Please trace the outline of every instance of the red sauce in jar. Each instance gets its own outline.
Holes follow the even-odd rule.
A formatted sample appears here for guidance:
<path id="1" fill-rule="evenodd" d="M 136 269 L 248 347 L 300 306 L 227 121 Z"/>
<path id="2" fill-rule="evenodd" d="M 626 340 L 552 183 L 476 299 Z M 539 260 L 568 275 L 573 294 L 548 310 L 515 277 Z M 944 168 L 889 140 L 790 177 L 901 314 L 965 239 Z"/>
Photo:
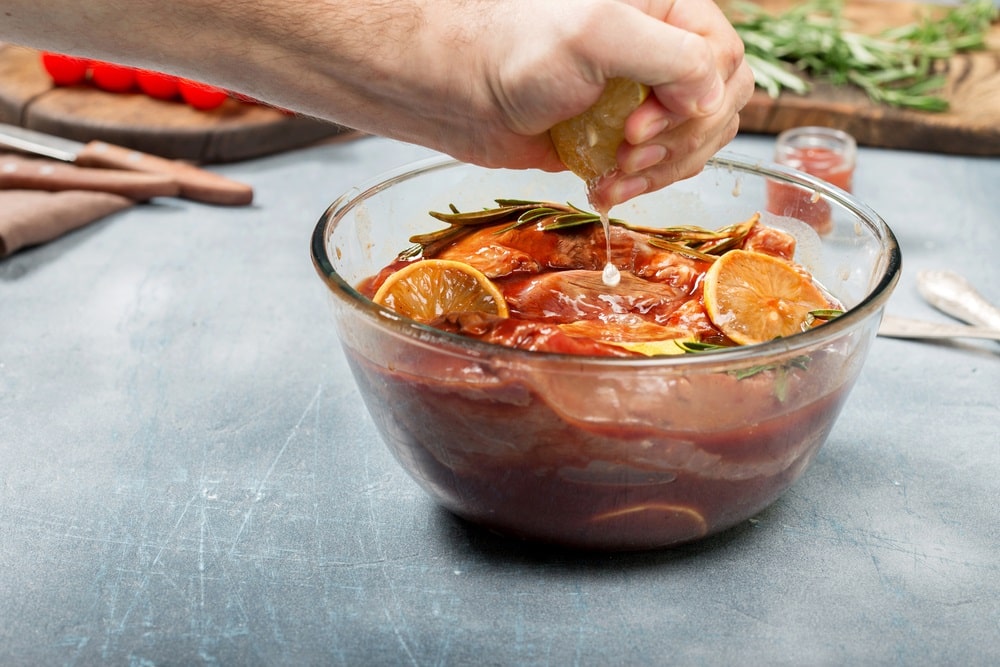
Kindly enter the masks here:
<path id="1" fill-rule="evenodd" d="M 776 160 L 780 163 L 812 175 L 846 191 L 851 191 L 854 169 L 853 150 L 840 150 L 823 145 L 807 146 L 778 145 Z M 814 193 L 791 184 L 769 181 L 767 187 L 769 212 L 779 215 L 794 217 L 812 226 L 822 235 L 832 230 L 831 210 L 828 203 L 817 197 Z"/>

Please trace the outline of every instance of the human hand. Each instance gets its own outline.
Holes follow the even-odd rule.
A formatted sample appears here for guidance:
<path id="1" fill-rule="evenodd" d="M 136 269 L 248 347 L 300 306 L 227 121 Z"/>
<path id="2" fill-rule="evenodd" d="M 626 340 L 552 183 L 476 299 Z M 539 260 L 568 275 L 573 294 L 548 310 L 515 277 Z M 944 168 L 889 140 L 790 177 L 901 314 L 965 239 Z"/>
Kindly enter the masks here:
<path id="1" fill-rule="evenodd" d="M 710 157 L 734 138 L 739 128 L 739 113 L 755 90 L 753 74 L 745 60 L 743 42 L 713 1 L 686 2 L 672 2 L 663 19 L 667 24 L 701 37 L 715 59 L 698 61 L 708 65 L 707 70 L 698 68 L 698 63 L 687 60 L 691 68 L 687 74 L 658 85 L 650 78 L 654 94 L 628 119 L 625 130 L 626 140 L 617 154 L 623 177 L 609 182 L 608 198 L 616 203 L 697 174 Z M 682 35 L 677 44 L 677 52 L 665 56 L 680 58 L 688 52 L 683 41 L 692 38 Z"/>
<path id="2" fill-rule="evenodd" d="M 501 82 L 499 100 L 510 100 L 511 128 L 525 136 L 508 141 L 510 150 L 521 150 L 522 159 L 539 160 L 538 166 L 551 169 L 549 155 L 538 156 L 549 149 L 544 135 L 534 133 L 551 120 L 551 114 L 575 115 L 592 104 L 608 79 L 620 76 L 650 85 L 653 95 L 626 121 L 625 140 L 617 154 L 621 171 L 601 181 L 596 195 L 603 203 L 614 204 L 696 174 L 708 159 L 735 136 L 738 128 L 738 114 L 753 92 L 753 76 L 743 57 L 743 43 L 717 6 L 709 0 L 664 1 L 592 2 L 575 4 L 567 14 L 548 24 L 561 26 L 547 41 L 530 34 L 526 43 L 536 47 L 513 52 L 504 72 L 514 74 L 512 83 Z M 528 90 L 527 99 L 518 101 L 518 92 Z"/>
<path id="3" fill-rule="evenodd" d="M 34 46 L 174 73 L 239 92 L 276 105 L 368 132 L 430 147 L 469 162 L 491 167 L 563 170 L 547 130 L 593 105 L 609 79 L 622 77 L 650 85 L 653 93 L 628 119 L 618 157 L 622 172 L 603 181 L 601 198 L 613 204 L 698 173 L 710 156 L 736 135 L 739 112 L 753 91 L 753 76 L 743 58 L 743 44 L 713 0 L 575 0 L 571 2 L 538 2 L 534 0 L 372 0 L 363 4 L 350 0 L 256 0 L 246 3 L 181 0 L 165 3 L 143 0 L 124 16 L 117 0 L 88 0 L 88 12 L 50 12 L 33 0 L 0 0 L 8 18 L 0 28 L 0 34 Z"/>

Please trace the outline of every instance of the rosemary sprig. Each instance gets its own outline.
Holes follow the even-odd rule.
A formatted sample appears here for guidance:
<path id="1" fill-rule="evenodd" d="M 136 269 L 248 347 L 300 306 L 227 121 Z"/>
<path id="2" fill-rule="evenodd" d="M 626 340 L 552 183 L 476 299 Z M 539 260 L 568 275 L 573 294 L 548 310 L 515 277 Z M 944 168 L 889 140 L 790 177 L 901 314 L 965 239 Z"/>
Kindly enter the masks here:
<path id="1" fill-rule="evenodd" d="M 731 347 L 712 343 L 689 340 L 683 340 L 679 339 L 674 342 L 683 352 L 692 354 L 710 351 L 728 349 L 732 349 Z"/>
<path id="2" fill-rule="evenodd" d="M 812 327 L 817 321 L 826 322 L 836 318 L 843 314 L 843 311 L 838 309 L 819 309 L 808 312 L 802 328 L 806 330 Z"/>
<path id="3" fill-rule="evenodd" d="M 816 320 L 828 321 L 837 317 L 843 314 L 843 311 L 839 309 L 819 309 L 808 312 L 808 316 Z"/>
<path id="4" fill-rule="evenodd" d="M 507 222 L 507 226 L 500 229 L 499 233 L 530 223 L 540 224 L 545 231 L 561 229 L 600 222 L 600 216 L 570 204 L 512 199 L 495 199 L 496 207 L 466 212 L 461 212 L 452 204 L 448 213 L 431 211 L 430 216 L 448 224 L 447 228 L 424 234 L 414 235 L 408 240 L 415 245 L 399 253 L 399 259 L 411 259 L 420 255 L 431 256 L 442 246 L 455 240 L 481 226 L 496 225 Z M 611 219 L 611 224 L 626 224 L 621 220 Z"/>
<path id="5" fill-rule="evenodd" d="M 746 379 L 767 371 L 774 370 L 780 370 L 789 371 L 796 368 L 803 370 L 808 370 L 808 365 L 811 358 L 807 355 L 800 355 L 783 364 L 774 363 L 772 364 L 764 364 L 730 372 L 733 376 L 739 380 Z"/>
<path id="6" fill-rule="evenodd" d="M 778 401 L 783 403 L 787 399 L 789 374 L 795 369 L 808 370 L 808 366 L 811 360 L 808 355 L 800 355 L 784 363 L 761 364 L 738 370 L 730 371 L 729 374 L 741 381 L 769 371 L 774 371 L 774 393 Z M 732 349 L 726 346 L 694 341 L 679 341 L 674 341 L 685 353 L 694 354 L 719 350 Z"/>
<path id="7" fill-rule="evenodd" d="M 429 212 L 432 217 L 450 225 L 443 229 L 410 237 L 411 246 L 399 254 L 399 259 L 411 259 L 421 255 L 432 256 L 442 247 L 482 226 L 507 224 L 497 230 L 498 234 L 529 224 L 537 225 L 544 231 L 558 231 L 586 225 L 600 224 L 600 215 L 569 204 L 511 199 L 496 199 L 496 207 L 464 212 L 451 205 L 448 212 Z M 631 224 L 618 218 L 611 218 L 608 223 L 646 235 L 651 245 L 705 261 L 712 261 L 729 249 L 739 246 L 760 218 L 758 213 L 743 222 L 713 230 L 695 226 L 678 226 L 659 228 Z"/>
<path id="8" fill-rule="evenodd" d="M 682 244 L 651 237 L 648 242 L 652 246 L 674 252 L 693 259 L 710 262 L 714 261 L 716 257 L 687 246 Z"/>
<path id="9" fill-rule="evenodd" d="M 757 85 L 775 98 L 785 89 L 797 94 L 806 94 L 812 87 L 805 77 L 828 81 L 835 85 L 853 85 L 863 90 L 873 102 L 936 113 L 948 109 L 948 101 L 936 94 L 944 85 L 947 79 L 936 72 L 937 64 L 957 53 L 984 48 L 986 34 L 999 13 L 992 0 L 967 0 L 936 17 L 924 16 L 919 21 L 874 35 L 855 33 L 842 15 L 843 0 L 810 0 L 774 16 L 754 4 L 734 3 L 734 26 L 744 42 L 747 61 L 753 71 Z"/>

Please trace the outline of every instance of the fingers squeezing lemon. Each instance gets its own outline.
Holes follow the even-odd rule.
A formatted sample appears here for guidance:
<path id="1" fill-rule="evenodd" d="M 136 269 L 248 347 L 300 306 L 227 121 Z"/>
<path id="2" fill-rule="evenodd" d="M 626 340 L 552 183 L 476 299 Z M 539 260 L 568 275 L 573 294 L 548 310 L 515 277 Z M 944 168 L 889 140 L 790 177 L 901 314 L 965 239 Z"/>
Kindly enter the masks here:
<path id="1" fill-rule="evenodd" d="M 560 159 L 569 169 L 590 185 L 617 168 L 617 151 L 624 139 L 624 129 L 626 118 L 648 97 L 649 87 L 627 79 L 617 78 L 608 81 L 602 95 L 592 107 L 575 117 L 557 124 L 549 132 Z"/>

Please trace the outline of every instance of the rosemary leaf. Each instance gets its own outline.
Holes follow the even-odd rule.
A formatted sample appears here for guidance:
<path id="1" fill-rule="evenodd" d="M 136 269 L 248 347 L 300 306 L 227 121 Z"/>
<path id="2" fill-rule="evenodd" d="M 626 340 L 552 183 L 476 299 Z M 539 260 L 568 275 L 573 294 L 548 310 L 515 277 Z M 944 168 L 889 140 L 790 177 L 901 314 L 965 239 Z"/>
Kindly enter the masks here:
<path id="1" fill-rule="evenodd" d="M 651 237 L 648 241 L 649 244 L 657 248 L 668 250 L 694 259 L 709 262 L 713 262 L 719 257 L 698 251 L 678 243 L 667 241 L 661 238 Z"/>
<path id="2" fill-rule="evenodd" d="M 836 318 L 843 314 L 843 311 L 838 309 L 819 309 L 808 312 L 802 326 L 804 331 L 812 327 L 816 321 L 820 321 L 825 322 Z"/>
<path id="3" fill-rule="evenodd" d="M 823 320 L 831 320 L 843 314 L 843 311 L 838 309 L 818 309 L 809 312 L 808 315 L 809 315 L 816 319 Z"/>
<path id="4" fill-rule="evenodd" d="M 674 341 L 677 346 L 686 353 L 697 353 L 716 350 L 729 349 L 727 346 L 704 342 L 678 339 Z"/>
<path id="5" fill-rule="evenodd" d="M 508 199 L 496 199 L 497 207 L 461 213 L 453 204 L 449 206 L 450 213 L 430 211 L 431 217 L 449 224 L 447 228 L 410 237 L 410 241 L 416 245 L 406 249 L 398 256 L 402 259 L 411 259 L 422 254 L 432 256 L 443 246 L 472 231 L 478 226 L 497 226 L 495 233 L 500 234 L 527 224 L 537 224 L 545 231 L 557 231 L 600 223 L 600 215 L 569 204 Z M 728 249 L 739 246 L 760 218 L 758 213 L 743 222 L 713 230 L 690 225 L 661 228 L 632 225 L 621 219 L 611 218 L 608 223 L 645 235 L 652 245 L 703 261 L 712 261 Z"/>

